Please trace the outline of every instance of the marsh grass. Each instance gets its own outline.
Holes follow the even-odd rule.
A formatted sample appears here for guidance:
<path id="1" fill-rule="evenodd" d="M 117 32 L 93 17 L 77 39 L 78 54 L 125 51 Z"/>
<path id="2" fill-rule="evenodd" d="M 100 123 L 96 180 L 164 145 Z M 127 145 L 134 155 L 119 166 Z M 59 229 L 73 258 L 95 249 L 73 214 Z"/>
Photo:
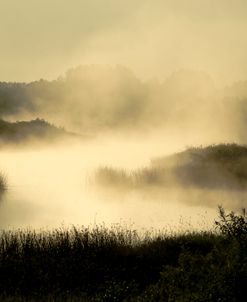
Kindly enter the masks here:
<path id="1" fill-rule="evenodd" d="M 62 228 L 51 231 L 43 231 L 37 232 L 32 230 L 0 231 L 0 300 L 5 301 L 240 301 L 245 293 L 245 287 L 247 279 L 247 259 L 246 232 L 241 233 L 241 236 L 230 236 L 224 229 L 225 222 L 223 218 L 227 216 L 227 225 L 236 229 L 235 224 L 242 221 L 242 216 L 234 213 L 230 215 L 220 212 L 219 219 L 216 224 L 217 230 L 209 232 L 191 232 L 169 235 L 165 233 L 148 232 L 144 234 L 139 234 L 134 230 L 116 225 L 110 229 L 103 226 L 88 228 L 82 227 Z"/>
<path id="2" fill-rule="evenodd" d="M 123 169 L 116 169 L 109 167 L 100 167 L 95 174 L 96 183 L 108 187 L 115 189 L 123 188 L 128 189 L 135 189 L 155 187 L 158 188 L 185 187 L 194 187 L 210 189 L 243 190 L 247 188 L 247 147 L 234 144 L 220 144 L 204 147 L 190 148 L 182 152 L 152 160 L 150 166 L 138 170 L 126 171 Z"/>

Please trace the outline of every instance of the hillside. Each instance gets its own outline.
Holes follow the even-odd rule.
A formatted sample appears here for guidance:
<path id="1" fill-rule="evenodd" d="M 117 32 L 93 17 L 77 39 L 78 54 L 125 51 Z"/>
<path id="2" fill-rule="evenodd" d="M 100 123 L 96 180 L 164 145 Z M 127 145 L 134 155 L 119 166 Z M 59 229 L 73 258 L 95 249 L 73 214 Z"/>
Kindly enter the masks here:
<path id="1" fill-rule="evenodd" d="M 129 173 L 122 170 L 118 170 L 106 167 L 98 169 L 96 173 L 96 179 L 98 183 L 105 185 L 119 186 L 136 188 L 153 186 L 162 188 L 163 187 L 178 186 L 187 187 L 191 186 L 195 187 L 208 188 L 243 189 L 247 188 L 247 147 L 234 144 L 221 144 L 204 147 L 190 148 L 184 151 L 172 155 L 154 159 L 151 162 L 150 166 L 139 170 L 135 170 Z"/>
<path id="2" fill-rule="evenodd" d="M 66 132 L 64 129 L 55 126 L 51 124 L 44 120 L 38 118 L 30 121 L 19 121 L 11 123 L 4 120 L 0 120 L 0 143 L 8 144 L 9 143 L 16 144 L 23 143 L 31 141 L 52 141 L 64 138 L 75 136 L 74 134 Z"/>
<path id="3" fill-rule="evenodd" d="M 94 65 L 90 66 L 81 66 L 69 70 L 63 75 L 52 81 L 42 80 L 26 83 L 11 83 L 0 82 L 0 119 L 22 120 L 27 116 L 34 118 L 41 115 L 45 120 L 51 120 L 56 124 L 62 123 L 67 128 L 79 132 L 86 131 L 93 134 L 109 130 L 126 131 L 132 130 L 136 131 L 150 129 L 165 128 L 168 133 L 177 129 L 179 133 L 186 130 L 189 135 L 203 132 L 214 137 L 229 140 L 246 141 L 246 101 L 247 97 L 246 90 L 247 85 L 244 81 L 239 89 L 237 84 L 219 91 L 212 80 L 206 73 L 186 70 L 180 70 L 163 80 L 156 80 L 152 79 L 144 81 L 134 75 L 133 71 L 121 66 L 112 67 L 106 66 Z M 214 125 L 212 134 L 211 129 L 210 125 Z"/>

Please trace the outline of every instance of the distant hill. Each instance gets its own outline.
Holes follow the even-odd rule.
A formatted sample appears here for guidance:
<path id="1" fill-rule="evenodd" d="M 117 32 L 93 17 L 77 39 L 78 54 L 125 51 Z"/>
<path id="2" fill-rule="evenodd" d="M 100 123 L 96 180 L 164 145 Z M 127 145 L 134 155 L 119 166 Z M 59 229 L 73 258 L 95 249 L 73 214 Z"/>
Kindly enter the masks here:
<path id="1" fill-rule="evenodd" d="M 121 186 L 130 188 L 151 187 L 170 187 L 178 186 L 208 188 L 214 189 L 218 188 L 231 189 L 247 189 L 247 147 L 234 144 L 220 144 L 206 147 L 190 148 L 182 152 L 160 158 L 154 159 L 149 167 L 128 173 L 122 170 L 117 170 L 110 168 L 100 168 L 96 173 L 96 179 L 98 183 L 109 186 Z"/>
<path id="2" fill-rule="evenodd" d="M 41 115 L 45 120 L 51 120 L 56 124 L 61 124 L 71 131 L 89 133 L 93 135 L 109 131 L 122 132 L 130 131 L 141 132 L 161 130 L 165 135 L 182 136 L 186 135 L 191 143 L 195 136 L 202 138 L 202 142 L 215 141 L 235 141 L 245 144 L 247 140 L 247 134 L 245 130 L 247 126 L 247 82 L 243 81 L 218 90 L 211 77 L 201 71 L 181 70 L 176 72 L 162 81 L 153 79 L 144 81 L 135 76 L 132 71 L 122 66 L 112 66 L 86 65 L 68 70 L 64 75 L 52 81 L 42 80 L 26 83 L 10 83 L 0 82 L 0 119 L 9 120 L 24 120 L 27 116 L 31 119 Z"/>
<path id="3" fill-rule="evenodd" d="M 41 116 L 48 120 L 52 119 L 56 124 L 64 120 L 66 128 L 96 132 L 106 129 L 134 129 L 166 124 L 170 121 L 178 123 L 178 119 L 182 121 L 181 115 L 190 121 L 192 113 L 191 108 L 200 112 L 204 109 L 204 99 L 215 93 L 213 82 L 210 77 L 201 72 L 181 71 L 173 74 L 163 82 L 155 81 L 143 81 L 135 76 L 132 71 L 122 66 L 108 67 L 110 66 L 89 65 L 91 66 L 81 66 L 67 71 L 65 75 L 53 81 L 41 80 L 28 83 L 8 83 L 0 82 L 0 118 L 20 119 L 26 116 Z"/>
<path id="4" fill-rule="evenodd" d="M 219 187 L 223 186 L 228 188 L 235 187 L 247 187 L 247 147 L 235 144 L 220 144 L 204 147 L 190 148 L 185 151 L 166 157 L 160 158 L 153 160 L 151 169 L 160 169 L 165 171 L 168 170 L 174 179 L 178 181 L 179 184 L 186 185 L 194 185 L 204 187 Z"/>
<path id="5" fill-rule="evenodd" d="M 66 128 L 87 131 L 98 131 L 107 128 L 117 128 L 139 123 L 142 118 L 146 108 L 147 89 L 140 80 L 136 78 L 130 70 L 120 66 L 111 68 L 106 66 L 80 66 L 80 67 L 68 70 L 64 76 L 52 81 L 41 80 L 29 83 L 8 83 L 0 82 L 0 118 L 20 119 L 28 114 L 28 116 L 41 116 L 48 120 L 52 119 L 56 124 L 62 121 Z"/>
<path id="6" fill-rule="evenodd" d="M 37 118 L 37 119 L 29 121 L 25 121 L 9 122 L 4 120 L 0 120 L 0 143 L 11 143 L 17 144 L 24 143 L 30 141 L 36 141 L 45 142 L 57 140 L 64 138 L 67 138 L 75 136 L 75 134 L 69 133 L 64 130 L 53 125 L 42 119 Z"/>

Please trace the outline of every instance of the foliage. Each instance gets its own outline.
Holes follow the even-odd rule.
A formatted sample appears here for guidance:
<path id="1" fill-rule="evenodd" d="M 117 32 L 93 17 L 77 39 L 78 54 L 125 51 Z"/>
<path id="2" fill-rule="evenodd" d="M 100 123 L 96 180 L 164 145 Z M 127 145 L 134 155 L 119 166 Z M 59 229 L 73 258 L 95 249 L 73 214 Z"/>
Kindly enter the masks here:
<path id="1" fill-rule="evenodd" d="M 95 175 L 96 182 L 102 185 L 108 186 L 110 185 L 114 185 L 115 187 L 119 189 L 119 187 L 131 187 L 132 185 L 132 180 L 130 176 L 122 169 L 115 169 L 108 167 L 100 167 L 97 171 Z"/>
<path id="2" fill-rule="evenodd" d="M 233 237 L 239 240 L 243 240 L 247 238 L 247 221 L 246 210 L 242 208 L 242 214 L 237 214 L 232 211 L 231 212 L 227 214 L 222 206 L 219 206 L 219 216 L 220 220 L 215 222 L 217 227 L 221 232 L 222 234 L 227 236 L 229 237 Z"/>
<path id="3" fill-rule="evenodd" d="M 91 66 L 80 66 L 67 71 L 65 75 L 53 81 L 41 80 L 28 83 L 8 83 L 0 82 L 0 117 L 15 119 L 28 115 L 33 117 L 40 116 L 57 123 L 64 122 L 66 127 L 71 127 L 86 131 L 103 131 L 107 129 L 142 130 L 149 128 L 157 129 L 157 126 L 165 126 L 168 131 L 175 125 L 178 130 L 186 128 L 188 132 L 200 128 L 200 132 L 205 131 L 205 123 L 213 122 L 218 131 L 223 127 L 228 129 L 222 120 L 230 111 L 235 113 L 231 116 L 239 117 L 239 121 L 235 136 L 241 133 L 245 134 L 244 130 L 246 125 L 245 115 L 242 110 L 246 111 L 246 101 L 238 98 L 239 93 L 230 93 L 234 101 L 230 102 L 221 99 L 220 94 L 215 89 L 212 79 L 204 73 L 192 71 L 179 71 L 172 74 L 167 80 L 162 82 L 152 79 L 144 81 L 134 75 L 132 71 L 122 66 L 108 67 L 110 66 L 89 65 Z M 191 117 L 196 115 L 205 117 L 195 121 L 191 122 Z M 210 112 L 217 112 L 219 123 L 215 124 L 215 116 Z M 205 110 L 205 101 L 209 106 L 210 110 Z"/>
<path id="4" fill-rule="evenodd" d="M 62 128 L 58 128 L 42 119 L 37 118 L 37 119 L 29 121 L 18 121 L 13 123 L 2 120 L 0 120 L 0 142 L 9 143 L 19 143 L 26 142 L 30 140 L 34 141 L 37 140 L 54 140 L 60 138 L 69 137 L 70 134 L 63 129 Z"/>
<path id="5" fill-rule="evenodd" d="M 208 188 L 212 189 L 223 188 L 227 190 L 244 189 L 247 185 L 247 147 L 234 144 L 221 144 L 204 147 L 194 148 L 190 148 L 182 152 L 152 160 L 151 166 L 129 172 L 119 169 L 108 168 L 108 167 L 98 169 L 96 172 L 96 181 L 100 184 L 115 187 L 120 185 L 128 189 L 144 187 L 154 187 L 158 188 L 178 186 L 183 187 L 195 186 L 201 188 Z"/>
<path id="6" fill-rule="evenodd" d="M 45 232 L 23 231 L 2 231 L 0 235 L 0 301 L 44 301 L 98 301 L 233 301 L 243 301 L 247 276 L 247 260 L 246 237 L 239 235 L 239 229 L 242 225 L 242 219 L 236 219 L 244 216 L 235 214 L 227 214 L 220 208 L 219 216 L 220 220 L 216 224 L 217 232 L 207 232 L 170 235 L 160 233 L 156 234 L 140 235 L 136 231 L 116 226 L 110 229 L 105 227 L 60 229 Z"/>

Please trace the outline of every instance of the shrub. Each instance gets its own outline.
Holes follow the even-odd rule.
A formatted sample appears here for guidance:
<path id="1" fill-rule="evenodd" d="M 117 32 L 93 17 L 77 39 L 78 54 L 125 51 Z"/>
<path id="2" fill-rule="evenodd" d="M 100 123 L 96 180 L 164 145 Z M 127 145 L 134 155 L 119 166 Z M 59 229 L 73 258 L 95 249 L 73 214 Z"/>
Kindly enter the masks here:
<path id="1" fill-rule="evenodd" d="M 216 224 L 218 232 L 204 232 L 179 234 L 175 235 L 146 233 L 142 235 L 117 225 L 109 229 L 105 227 L 59 229 L 45 232 L 25 231 L 0 231 L 0 301 L 121 301 L 125 302 L 192 301 L 242 301 L 246 291 L 247 277 L 247 250 L 245 233 L 246 219 L 245 214 L 225 213 L 223 208 L 219 206 L 219 215 L 220 219 Z"/>
<path id="2" fill-rule="evenodd" d="M 247 235 L 247 221 L 246 210 L 242 208 L 242 214 L 237 214 L 232 211 L 228 214 L 227 214 L 222 206 L 219 206 L 219 221 L 215 221 L 215 222 L 217 229 L 219 229 L 222 234 L 230 237 L 234 237 L 238 239 L 241 239 L 242 237 Z"/>

